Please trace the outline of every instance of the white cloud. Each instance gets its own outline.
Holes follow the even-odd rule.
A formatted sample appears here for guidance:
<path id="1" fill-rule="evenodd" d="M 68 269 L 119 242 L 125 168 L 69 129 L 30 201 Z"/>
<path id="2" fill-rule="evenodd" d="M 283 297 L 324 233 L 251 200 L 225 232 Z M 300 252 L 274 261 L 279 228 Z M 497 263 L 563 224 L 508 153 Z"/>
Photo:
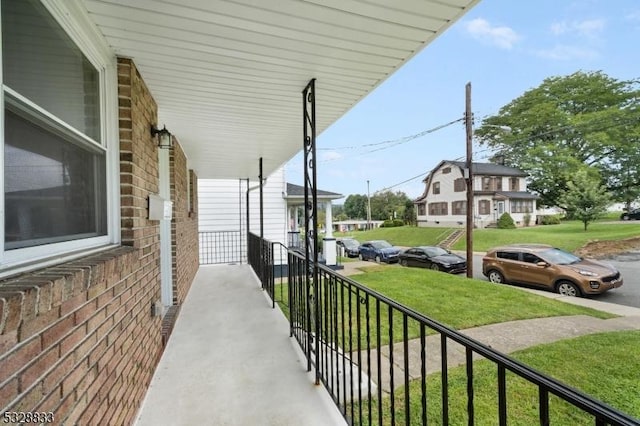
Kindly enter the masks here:
<path id="1" fill-rule="evenodd" d="M 595 59 L 599 56 L 598 52 L 590 48 L 565 45 L 558 45 L 550 49 L 540 50 L 536 52 L 538 56 L 549 59 L 558 60 L 574 60 L 578 59 L 587 60 Z"/>
<path id="2" fill-rule="evenodd" d="M 481 18 L 477 18 L 466 23 L 465 28 L 470 35 L 481 42 L 496 46 L 500 48 L 510 50 L 521 38 L 512 28 L 505 26 L 493 26 L 486 20 Z"/>
<path id="3" fill-rule="evenodd" d="M 599 36 L 605 28 L 606 24 L 605 19 L 592 19 L 590 20 L 575 21 L 569 22 L 565 21 L 557 22 L 552 24 L 550 30 L 552 34 L 558 36 L 568 34 L 574 34 L 590 38 L 595 38 Z"/>

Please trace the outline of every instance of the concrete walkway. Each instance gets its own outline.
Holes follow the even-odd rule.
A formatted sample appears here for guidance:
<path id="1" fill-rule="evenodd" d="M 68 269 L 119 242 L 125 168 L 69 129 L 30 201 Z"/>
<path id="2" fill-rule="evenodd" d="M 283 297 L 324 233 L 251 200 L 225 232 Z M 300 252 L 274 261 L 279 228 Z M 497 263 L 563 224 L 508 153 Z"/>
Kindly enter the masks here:
<path id="1" fill-rule="evenodd" d="M 173 331 L 152 380 L 136 422 L 138 426 L 175 425 L 300 425 L 323 426 L 346 424 L 324 387 L 314 385 L 314 375 L 306 372 L 306 362 L 294 339 L 290 339 L 288 322 L 277 306 L 274 310 L 249 265 L 217 265 L 201 267 L 180 312 Z"/>
<path id="2" fill-rule="evenodd" d="M 620 316 L 612 319 L 601 319 L 585 315 L 565 316 L 513 321 L 460 330 L 461 333 L 498 351 L 506 354 L 538 345 L 589 334 L 627 330 L 640 330 L 640 309 L 626 306 L 602 302 L 589 298 L 580 298 L 564 296 L 551 292 L 513 287 L 564 302 L 587 307 L 611 313 Z M 440 350 L 440 335 L 427 336 L 426 345 L 429 349 L 426 356 L 427 374 L 439 371 L 441 367 Z M 409 342 L 409 377 L 419 378 L 421 373 L 420 345 L 419 338 Z M 447 360 L 449 368 L 465 363 L 465 348 L 449 339 L 447 346 L 448 353 Z M 390 355 L 391 347 L 387 346 L 381 349 L 381 362 L 383 374 L 380 380 L 383 391 L 390 392 Z M 393 344 L 394 377 L 399 378 L 404 376 L 404 348 L 402 343 Z M 374 262 L 344 262 L 345 267 L 340 273 L 346 276 L 362 273 L 360 269 L 376 265 Z M 377 358 L 372 351 L 371 366 L 377 365 Z M 351 359 L 357 359 L 357 354 L 353 354 Z M 361 359 L 368 359 L 363 352 Z M 365 362 L 362 370 L 367 370 Z"/>

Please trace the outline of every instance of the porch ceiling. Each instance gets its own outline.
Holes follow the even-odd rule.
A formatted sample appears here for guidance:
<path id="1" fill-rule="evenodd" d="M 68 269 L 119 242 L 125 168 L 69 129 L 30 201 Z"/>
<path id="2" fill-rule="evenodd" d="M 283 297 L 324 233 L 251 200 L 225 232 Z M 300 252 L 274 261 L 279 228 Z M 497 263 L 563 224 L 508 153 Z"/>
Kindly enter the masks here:
<path id="1" fill-rule="evenodd" d="M 83 0 L 90 15 L 117 55 L 133 58 L 159 106 L 159 125 L 165 125 L 180 140 L 192 167 L 201 178 L 258 178 L 258 158 L 263 157 L 264 174 L 268 175 L 302 149 L 302 91 L 310 79 L 316 78 L 317 130 L 319 134 L 339 118 L 479 1 L 474 0 L 100 0 Z"/>

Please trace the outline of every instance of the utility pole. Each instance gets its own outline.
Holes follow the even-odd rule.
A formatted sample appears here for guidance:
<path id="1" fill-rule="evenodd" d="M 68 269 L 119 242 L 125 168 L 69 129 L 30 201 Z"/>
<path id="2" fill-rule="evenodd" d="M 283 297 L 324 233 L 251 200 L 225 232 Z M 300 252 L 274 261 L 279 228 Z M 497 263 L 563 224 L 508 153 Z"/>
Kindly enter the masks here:
<path id="1" fill-rule="evenodd" d="M 370 181 L 368 180 L 367 180 L 367 230 L 371 230 L 371 214 L 370 195 L 369 185 Z"/>
<path id="2" fill-rule="evenodd" d="M 465 111 L 466 147 L 466 162 L 465 175 L 467 186 L 466 221 L 466 253 L 467 269 L 466 276 L 473 279 L 473 240 L 474 218 L 473 212 L 474 200 L 472 163 L 473 151 L 472 141 L 473 133 L 473 118 L 471 108 L 471 83 L 466 83 L 465 98 Z"/>

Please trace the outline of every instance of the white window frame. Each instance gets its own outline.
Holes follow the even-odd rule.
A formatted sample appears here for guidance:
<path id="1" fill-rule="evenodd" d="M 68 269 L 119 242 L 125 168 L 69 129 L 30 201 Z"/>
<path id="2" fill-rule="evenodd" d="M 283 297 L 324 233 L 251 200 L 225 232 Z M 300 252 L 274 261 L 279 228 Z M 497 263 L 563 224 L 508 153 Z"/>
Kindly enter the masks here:
<path id="1" fill-rule="evenodd" d="M 44 6 L 99 73 L 100 79 L 100 149 L 105 151 L 107 235 L 4 251 L 4 225 L 5 203 L 4 191 L 0 195 L 1 224 L 0 229 L 0 277 L 45 266 L 107 248 L 120 242 L 119 180 L 119 143 L 117 85 L 117 59 L 80 3 L 73 1 L 40 0 Z M 0 56 L 0 136 L 2 143 L 0 150 L 0 188 L 4 188 L 4 130 L 5 92 L 14 97 L 38 114 L 44 114 L 51 118 L 51 114 L 36 106 L 4 86 L 1 63 L 3 55 Z M 60 123 L 55 118 L 54 123 Z"/>

